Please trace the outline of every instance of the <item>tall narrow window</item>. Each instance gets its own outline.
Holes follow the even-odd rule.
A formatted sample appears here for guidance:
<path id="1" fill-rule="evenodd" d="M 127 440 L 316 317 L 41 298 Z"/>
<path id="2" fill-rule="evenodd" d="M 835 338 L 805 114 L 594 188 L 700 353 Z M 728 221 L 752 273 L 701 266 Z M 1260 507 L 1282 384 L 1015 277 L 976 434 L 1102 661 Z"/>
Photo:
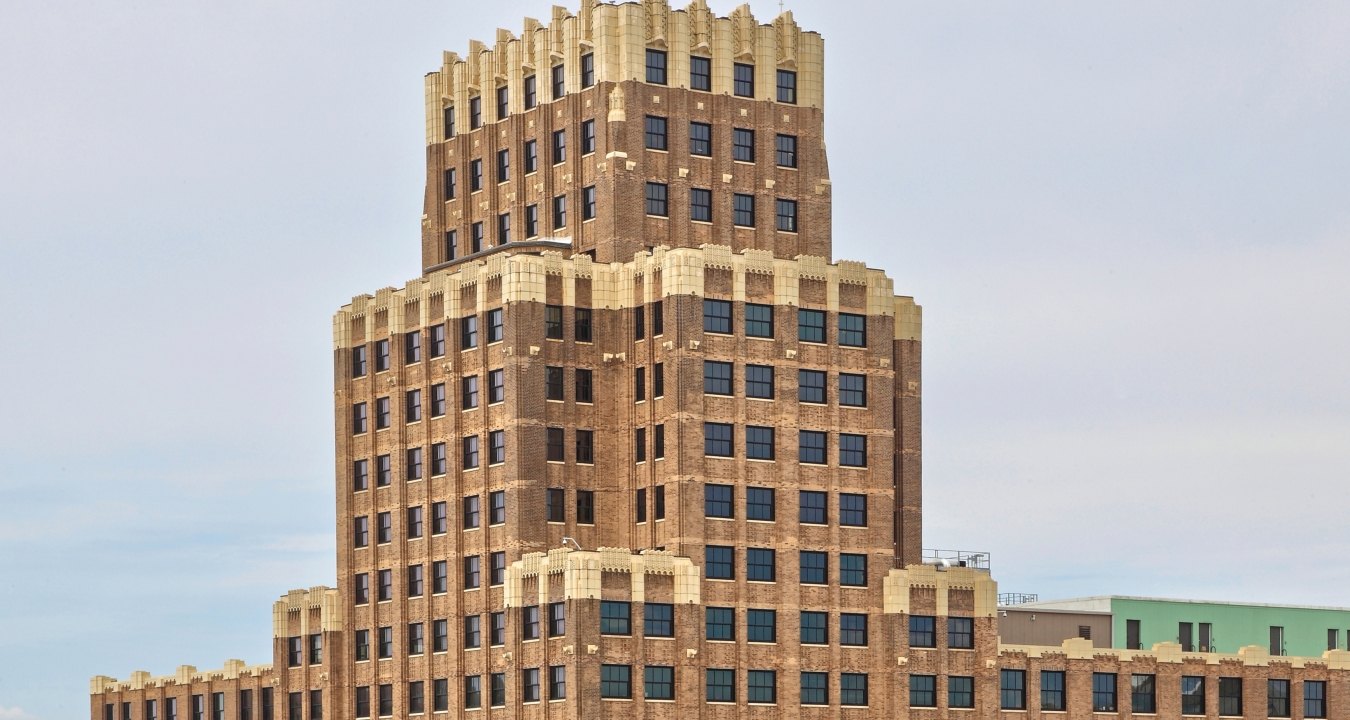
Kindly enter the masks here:
<path id="1" fill-rule="evenodd" d="M 524 173 L 528 175 L 537 171 L 538 157 L 538 141 L 532 139 L 525 142 L 523 155 L 524 157 Z"/>
<path id="2" fill-rule="evenodd" d="M 690 188 L 690 220 L 698 222 L 712 222 L 712 203 L 710 190 L 698 188 Z"/>
<path id="3" fill-rule="evenodd" d="M 525 223 L 524 236 L 527 238 L 533 238 L 539 236 L 539 216 L 537 203 L 525 207 Z"/>
<path id="4" fill-rule="evenodd" d="M 754 75 L 755 69 L 753 65 L 738 63 L 733 64 L 733 95 L 740 97 L 754 97 Z"/>
<path id="5" fill-rule="evenodd" d="M 794 233 L 798 231 L 797 209 L 797 202 L 794 200 L 780 198 L 776 200 L 776 230 L 784 232 L 792 232 Z"/>
<path id="6" fill-rule="evenodd" d="M 553 230 L 561 230 L 565 229 L 567 224 L 566 195 L 559 195 L 554 197 L 552 202 Z"/>
<path id="7" fill-rule="evenodd" d="M 552 133 L 552 164 L 556 165 L 565 162 L 566 158 L 566 137 L 565 130 L 557 130 Z"/>
<path id="8" fill-rule="evenodd" d="M 589 186 L 582 189 L 582 221 L 595 219 L 597 212 L 597 195 L 595 186 Z"/>
<path id="9" fill-rule="evenodd" d="M 753 129 L 734 128 L 732 136 L 733 138 L 733 160 L 740 162 L 748 162 L 753 163 L 755 160 L 755 134 Z"/>
<path id="10" fill-rule="evenodd" d="M 476 253 L 481 252 L 484 248 L 484 240 L 485 238 L 483 222 L 476 222 L 471 224 L 471 252 Z"/>
<path id="11" fill-rule="evenodd" d="M 470 191 L 475 192 L 480 191 L 483 186 L 483 171 L 481 159 L 473 159 L 470 163 Z"/>
<path id="12" fill-rule="evenodd" d="M 667 53 L 660 50 L 646 49 L 646 82 L 654 84 L 667 85 Z"/>
<path id="13" fill-rule="evenodd" d="M 712 87 L 711 80 L 711 59 L 707 57 L 695 56 L 690 56 L 690 87 L 692 90 L 705 91 L 711 91 Z"/>
<path id="14" fill-rule="evenodd" d="M 587 53 L 580 56 L 581 64 L 581 88 L 589 88 L 595 84 L 594 58 L 593 53 Z"/>
<path id="15" fill-rule="evenodd" d="M 560 64 L 551 67 L 551 85 L 552 99 L 556 100 L 564 97 L 566 93 L 565 74 L 565 69 L 564 65 Z"/>
<path id="16" fill-rule="evenodd" d="M 581 150 L 583 156 L 591 154 L 596 151 L 596 132 L 594 119 L 589 119 L 582 122 L 581 127 Z"/>
<path id="17" fill-rule="evenodd" d="M 733 225 L 740 227 L 755 227 L 755 198 L 753 195 L 737 193 L 733 195 Z"/>
<path id="18" fill-rule="evenodd" d="M 710 157 L 712 153 L 712 126 L 706 123 L 690 122 L 690 155 Z"/>
<path id="19" fill-rule="evenodd" d="M 454 105 L 443 108 L 443 133 L 444 139 L 450 139 L 456 136 L 456 118 Z"/>
<path id="20" fill-rule="evenodd" d="M 509 88 L 506 84 L 496 88 L 496 108 L 497 112 L 496 119 L 500 120 L 509 116 Z"/>
<path id="21" fill-rule="evenodd" d="M 793 104 L 797 104 L 797 74 L 793 71 L 779 69 L 777 72 L 777 100 L 782 103 Z"/>
<path id="22" fill-rule="evenodd" d="M 646 214 L 651 216 L 668 217 L 668 212 L 667 197 L 668 185 L 661 183 L 648 182 L 646 185 Z"/>
<path id="23" fill-rule="evenodd" d="M 481 101 L 480 97 L 475 96 L 469 99 L 470 126 L 471 130 L 480 128 L 482 124 Z"/>
<path id="24" fill-rule="evenodd" d="M 537 80 L 535 75 L 531 75 L 524 78 L 524 106 L 525 110 L 533 109 L 537 104 Z"/>
<path id="25" fill-rule="evenodd" d="M 796 136 L 780 134 L 776 136 L 775 145 L 775 151 L 776 165 L 780 167 L 793 168 L 798 168 L 797 149 L 797 140 Z"/>
<path id="26" fill-rule="evenodd" d="M 447 168 L 443 174 L 443 182 L 444 200 L 448 201 L 456 199 L 457 193 L 457 168 Z"/>
<path id="27" fill-rule="evenodd" d="M 646 115 L 645 120 L 645 148 L 664 151 L 668 149 L 667 136 L 667 121 L 665 117 Z"/>
<path id="28" fill-rule="evenodd" d="M 496 170 L 497 174 L 496 179 L 498 183 L 505 182 L 510 179 L 510 174 L 509 149 L 503 149 L 498 151 L 496 156 L 497 164 Z"/>

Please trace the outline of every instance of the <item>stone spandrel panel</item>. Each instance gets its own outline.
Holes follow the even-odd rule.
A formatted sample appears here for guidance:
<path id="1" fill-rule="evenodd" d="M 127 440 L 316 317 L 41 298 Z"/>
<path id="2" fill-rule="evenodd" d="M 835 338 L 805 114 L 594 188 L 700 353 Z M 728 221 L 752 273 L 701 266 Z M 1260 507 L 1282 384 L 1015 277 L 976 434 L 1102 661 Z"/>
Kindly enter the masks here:
<path id="1" fill-rule="evenodd" d="M 679 604 L 698 604 L 701 598 L 700 571 L 691 559 L 661 551 L 646 550 L 634 555 L 628 548 L 601 548 L 595 551 L 580 551 L 567 548 L 555 548 L 545 553 L 527 553 L 508 567 L 502 605 L 508 608 L 524 606 L 526 596 L 533 595 L 539 603 L 576 599 L 597 599 L 601 598 L 602 578 L 605 573 L 625 573 L 630 575 L 631 600 L 640 603 L 645 596 L 645 582 L 648 575 L 671 576 L 674 581 L 674 603 Z M 556 587 L 551 581 L 554 577 L 561 579 L 561 593 L 550 591 Z M 526 583 L 534 583 L 533 593 L 528 593 Z"/>

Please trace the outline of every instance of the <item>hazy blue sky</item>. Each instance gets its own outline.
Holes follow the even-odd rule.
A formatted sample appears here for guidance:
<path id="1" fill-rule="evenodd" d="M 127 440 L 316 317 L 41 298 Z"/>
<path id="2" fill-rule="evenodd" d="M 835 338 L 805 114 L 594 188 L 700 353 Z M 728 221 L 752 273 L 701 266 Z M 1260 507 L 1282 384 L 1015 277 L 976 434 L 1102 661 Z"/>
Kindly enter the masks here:
<path id="1" fill-rule="evenodd" d="M 823 33 L 828 47 L 827 130 L 834 186 L 836 255 L 884 268 L 925 307 L 925 545 L 991 551 L 1001 588 L 1052 597 L 1112 593 L 1350 605 L 1350 372 L 1350 5 L 1342 3 L 1123 2 L 913 3 L 790 1 L 800 23 Z M 85 716 L 89 675 L 218 667 L 228 657 L 270 662 L 270 603 L 287 588 L 334 583 L 330 315 L 352 296 L 416 276 L 423 169 L 422 74 L 439 66 L 440 52 L 550 13 L 544 1 L 50 2 L 11 0 L 0 5 L 0 395 L 0 510 L 0 720 L 55 720 Z M 778 3 L 753 4 L 767 22 Z"/>

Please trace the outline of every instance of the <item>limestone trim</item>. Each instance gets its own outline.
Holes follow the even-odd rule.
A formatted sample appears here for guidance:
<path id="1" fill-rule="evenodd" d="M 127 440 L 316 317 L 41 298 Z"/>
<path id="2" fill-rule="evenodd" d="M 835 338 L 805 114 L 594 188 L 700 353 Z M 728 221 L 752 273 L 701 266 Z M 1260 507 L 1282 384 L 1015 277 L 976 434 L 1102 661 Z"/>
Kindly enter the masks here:
<path id="1" fill-rule="evenodd" d="M 1275 664 L 1286 664 L 1294 668 L 1321 666 L 1331 670 L 1350 669 L 1350 650 L 1327 650 L 1319 657 L 1271 656 L 1266 648 L 1258 645 L 1244 646 L 1236 653 L 1208 653 L 1183 651 L 1179 643 L 1166 642 L 1154 644 L 1150 650 L 1135 650 L 1093 647 L 1091 639 L 1068 638 L 1059 646 L 1012 645 L 999 643 L 999 656 L 1020 655 L 1031 658 L 1058 656 L 1071 660 L 1090 660 L 1104 658 L 1127 662 L 1143 660 L 1177 664 L 1189 661 L 1202 661 L 1207 665 L 1218 665 L 1224 663 L 1239 663 L 1246 666 L 1269 666 Z"/>
<path id="2" fill-rule="evenodd" d="M 698 248 L 670 248 L 663 246 L 635 255 L 631 262 L 600 264 L 583 255 L 564 256 L 562 252 L 547 250 L 536 253 L 503 253 L 465 262 L 408 281 L 403 288 L 383 288 L 375 293 L 357 296 L 334 315 L 334 345 L 336 350 L 369 341 L 384 324 L 391 333 L 407 332 L 482 310 L 482 282 L 495 277 L 502 280 L 501 304 L 517 302 L 545 302 L 548 275 L 562 277 L 563 305 L 575 304 L 575 280 L 591 280 L 590 307 L 601 310 L 624 309 L 674 295 L 705 296 L 705 275 L 709 269 L 732 273 L 732 301 L 746 302 L 747 275 L 773 275 L 775 305 L 800 306 L 800 284 L 803 279 L 826 282 L 826 310 L 839 312 L 840 285 L 864 286 L 867 315 L 893 317 L 897 339 L 919 340 L 922 332 L 921 308 L 909 297 L 895 295 L 893 280 L 883 272 L 849 260 L 831 264 L 825 258 L 805 255 L 790 259 L 775 258 L 770 251 L 750 249 L 734 254 L 729 246 L 705 245 Z M 660 295 L 652 290 L 653 283 L 643 283 L 643 296 L 635 298 L 636 279 L 660 273 Z M 478 307 L 465 308 L 466 293 Z"/>
<path id="3" fill-rule="evenodd" d="M 555 5 L 549 25 L 526 17 L 521 35 L 500 28 L 492 45 L 472 40 L 465 55 L 445 51 L 441 68 L 425 76 L 426 140 L 428 146 L 444 141 L 444 110 L 448 107 L 465 108 L 455 124 L 468 132 L 467 109 L 470 97 L 479 97 L 484 126 L 498 121 L 497 88 L 507 87 L 509 113 L 525 111 L 524 78 L 535 76 L 537 100 L 541 106 L 561 98 L 553 96 L 552 67 L 563 64 L 566 94 L 582 91 L 581 56 L 592 53 L 595 83 L 646 82 L 646 48 L 667 52 L 667 85 L 658 87 L 689 88 L 691 55 L 710 58 L 712 94 L 732 94 L 736 62 L 754 66 L 754 97 L 746 100 L 777 101 L 777 70 L 797 72 L 797 106 L 822 108 L 824 99 L 824 42 L 819 33 L 801 30 L 790 11 L 781 13 L 769 24 L 758 24 L 747 3 L 735 8 L 727 17 L 717 17 L 703 0 L 695 0 L 682 10 L 672 10 L 667 0 L 646 0 L 616 4 L 584 0 L 575 15 Z"/>
<path id="4" fill-rule="evenodd" d="M 572 599 L 601 599 L 602 573 L 628 573 L 631 577 L 631 600 L 639 603 L 645 601 L 645 580 L 647 575 L 666 575 L 674 578 L 674 604 L 699 604 L 701 596 L 701 576 L 699 567 L 689 558 L 663 551 L 645 550 L 635 554 L 626 548 L 600 548 L 595 551 L 580 551 L 567 548 L 556 548 L 544 553 L 528 553 L 508 567 L 504 592 L 504 606 L 510 608 L 525 605 L 526 582 L 534 581 L 538 599 L 554 602 Z M 549 577 L 562 574 L 563 596 L 550 596 L 548 591 Z"/>
<path id="5" fill-rule="evenodd" d="M 930 588 L 936 590 L 937 616 L 948 615 L 948 594 L 954 590 L 971 590 L 974 595 L 974 617 L 993 618 L 997 613 L 997 584 L 987 571 L 966 567 L 954 567 L 941 570 L 934 566 L 926 565 L 911 565 L 904 568 L 890 570 L 883 581 L 883 612 L 887 614 L 910 614 L 911 588 Z"/>
<path id="6" fill-rule="evenodd" d="M 288 620 L 291 613 L 300 614 L 301 634 L 307 635 L 313 632 L 342 631 L 342 602 L 339 590 L 323 586 L 317 586 L 307 589 L 293 589 L 273 604 L 273 638 L 289 637 Z M 310 611 L 318 608 L 320 617 L 318 628 L 311 628 L 310 623 Z"/>
<path id="7" fill-rule="evenodd" d="M 153 676 L 148 671 L 138 670 L 131 673 L 128 679 L 122 680 L 102 675 L 91 677 L 90 694 L 96 694 L 115 692 L 124 692 L 152 688 L 163 688 L 173 686 L 187 686 L 197 683 L 235 679 L 243 677 L 264 677 L 272 675 L 274 667 L 270 664 L 248 665 L 241 659 L 230 659 L 225 661 L 223 669 L 200 671 L 192 665 L 180 665 L 173 675 Z"/>

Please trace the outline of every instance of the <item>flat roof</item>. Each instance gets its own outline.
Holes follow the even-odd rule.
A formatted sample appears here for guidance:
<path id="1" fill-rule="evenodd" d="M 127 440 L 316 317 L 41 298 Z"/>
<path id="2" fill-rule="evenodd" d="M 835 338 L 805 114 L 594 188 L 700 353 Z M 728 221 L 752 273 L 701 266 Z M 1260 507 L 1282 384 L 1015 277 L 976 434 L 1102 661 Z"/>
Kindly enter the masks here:
<path id="1" fill-rule="evenodd" d="M 1350 612 L 1350 607 L 1287 604 L 1167 598 L 1117 595 L 1102 595 L 1067 599 L 1039 601 L 1000 607 L 1004 609 L 1034 609 L 1091 612 L 1109 612 L 1113 601 L 1119 600 L 1155 603 L 1171 603 L 1281 609 Z"/>

